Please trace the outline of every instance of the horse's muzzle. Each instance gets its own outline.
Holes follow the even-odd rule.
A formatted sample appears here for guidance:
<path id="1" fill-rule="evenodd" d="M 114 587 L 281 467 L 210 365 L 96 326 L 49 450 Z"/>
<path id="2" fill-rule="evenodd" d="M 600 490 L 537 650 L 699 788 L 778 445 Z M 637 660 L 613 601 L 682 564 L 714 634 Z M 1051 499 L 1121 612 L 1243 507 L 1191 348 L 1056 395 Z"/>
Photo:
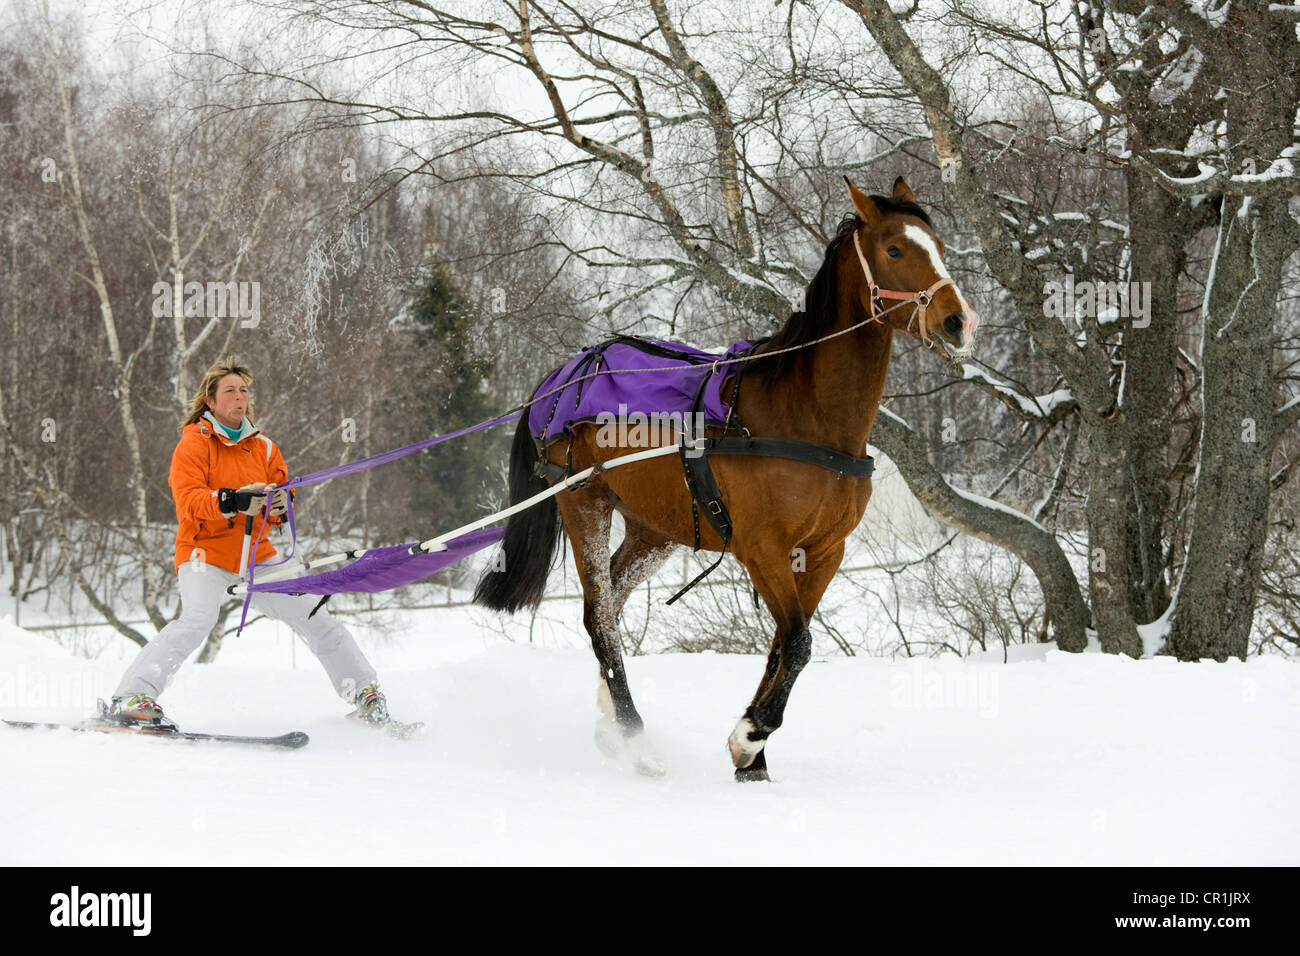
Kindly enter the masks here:
<path id="1" fill-rule="evenodd" d="M 941 328 L 941 335 L 933 336 L 948 357 L 954 359 L 964 359 L 972 353 L 975 327 L 978 320 L 972 316 L 962 312 L 956 312 L 947 316 L 943 321 Z"/>

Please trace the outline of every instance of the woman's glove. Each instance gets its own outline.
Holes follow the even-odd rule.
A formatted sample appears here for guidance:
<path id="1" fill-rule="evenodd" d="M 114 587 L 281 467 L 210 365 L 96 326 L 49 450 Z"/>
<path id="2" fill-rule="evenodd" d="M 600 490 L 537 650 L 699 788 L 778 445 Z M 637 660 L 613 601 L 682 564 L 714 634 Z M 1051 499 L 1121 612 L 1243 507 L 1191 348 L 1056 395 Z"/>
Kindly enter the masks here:
<path id="1" fill-rule="evenodd" d="M 219 489 L 218 494 L 219 509 L 224 516 L 231 517 L 238 513 L 254 515 L 261 511 L 265 494 L 264 490 L 268 487 L 265 482 L 247 484 L 236 490 L 225 488 Z"/>
<path id="2" fill-rule="evenodd" d="M 292 493 L 291 489 L 285 489 L 281 488 L 274 491 L 271 496 L 270 513 L 273 516 L 283 516 L 287 511 L 288 505 L 288 501 Z"/>

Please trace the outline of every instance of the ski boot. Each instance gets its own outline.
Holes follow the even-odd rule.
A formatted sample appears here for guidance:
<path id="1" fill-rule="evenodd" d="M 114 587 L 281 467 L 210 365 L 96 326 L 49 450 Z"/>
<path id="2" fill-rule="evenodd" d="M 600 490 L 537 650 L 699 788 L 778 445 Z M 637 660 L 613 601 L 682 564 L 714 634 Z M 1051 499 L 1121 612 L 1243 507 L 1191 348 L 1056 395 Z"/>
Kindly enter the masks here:
<path id="1" fill-rule="evenodd" d="M 388 712 L 384 695 L 379 689 L 376 681 L 361 689 L 354 700 L 357 708 L 347 716 L 356 721 L 382 730 L 389 735 L 401 739 L 405 739 L 421 732 L 424 726 L 422 722 L 406 723 L 392 719 Z"/>
<path id="2" fill-rule="evenodd" d="M 385 695 L 380 691 L 376 682 L 372 682 L 360 691 L 354 700 L 357 709 L 347 716 L 353 719 L 371 724 L 382 725 L 392 722 L 387 710 Z"/>
<path id="3" fill-rule="evenodd" d="M 155 699 L 145 694 L 138 694 L 127 698 L 113 698 L 110 705 L 102 700 L 98 701 L 98 720 L 101 722 L 164 732 L 174 732 L 179 729 L 175 722 L 165 716 L 161 707 Z"/>

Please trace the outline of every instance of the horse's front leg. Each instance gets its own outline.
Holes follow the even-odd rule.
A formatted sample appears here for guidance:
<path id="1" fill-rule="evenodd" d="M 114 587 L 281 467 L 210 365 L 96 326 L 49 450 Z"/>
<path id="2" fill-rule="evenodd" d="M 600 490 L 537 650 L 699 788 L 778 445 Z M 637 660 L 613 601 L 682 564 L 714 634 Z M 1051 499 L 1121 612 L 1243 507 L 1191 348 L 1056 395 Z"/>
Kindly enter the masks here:
<path id="1" fill-rule="evenodd" d="M 811 656 L 811 634 L 802 615 L 797 615 L 792 622 L 778 626 L 769 655 L 765 674 L 752 701 L 730 736 L 728 744 L 735 770 L 735 779 L 740 782 L 765 781 L 769 779 L 764 748 L 770 735 L 782 725 L 785 707 L 796 679 Z"/>
<path id="2" fill-rule="evenodd" d="M 812 639 L 808 623 L 843 556 L 842 542 L 815 557 L 796 562 L 787 557 L 748 567 L 756 588 L 776 620 L 777 628 L 769 654 L 764 675 L 752 701 L 727 741 L 738 782 L 769 781 L 765 748 L 768 737 L 783 724 L 785 709 L 796 680 L 811 656 Z"/>

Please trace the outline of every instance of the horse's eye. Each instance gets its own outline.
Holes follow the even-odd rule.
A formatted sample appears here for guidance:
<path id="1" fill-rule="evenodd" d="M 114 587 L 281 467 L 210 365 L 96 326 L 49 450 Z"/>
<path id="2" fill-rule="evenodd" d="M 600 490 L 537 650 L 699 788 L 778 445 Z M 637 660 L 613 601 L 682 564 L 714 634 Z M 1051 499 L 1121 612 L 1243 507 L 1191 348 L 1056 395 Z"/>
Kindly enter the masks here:
<path id="1" fill-rule="evenodd" d="M 892 258 L 899 258 L 902 256 L 902 252 L 895 246 L 892 246 L 887 249 L 888 255 Z"/>

